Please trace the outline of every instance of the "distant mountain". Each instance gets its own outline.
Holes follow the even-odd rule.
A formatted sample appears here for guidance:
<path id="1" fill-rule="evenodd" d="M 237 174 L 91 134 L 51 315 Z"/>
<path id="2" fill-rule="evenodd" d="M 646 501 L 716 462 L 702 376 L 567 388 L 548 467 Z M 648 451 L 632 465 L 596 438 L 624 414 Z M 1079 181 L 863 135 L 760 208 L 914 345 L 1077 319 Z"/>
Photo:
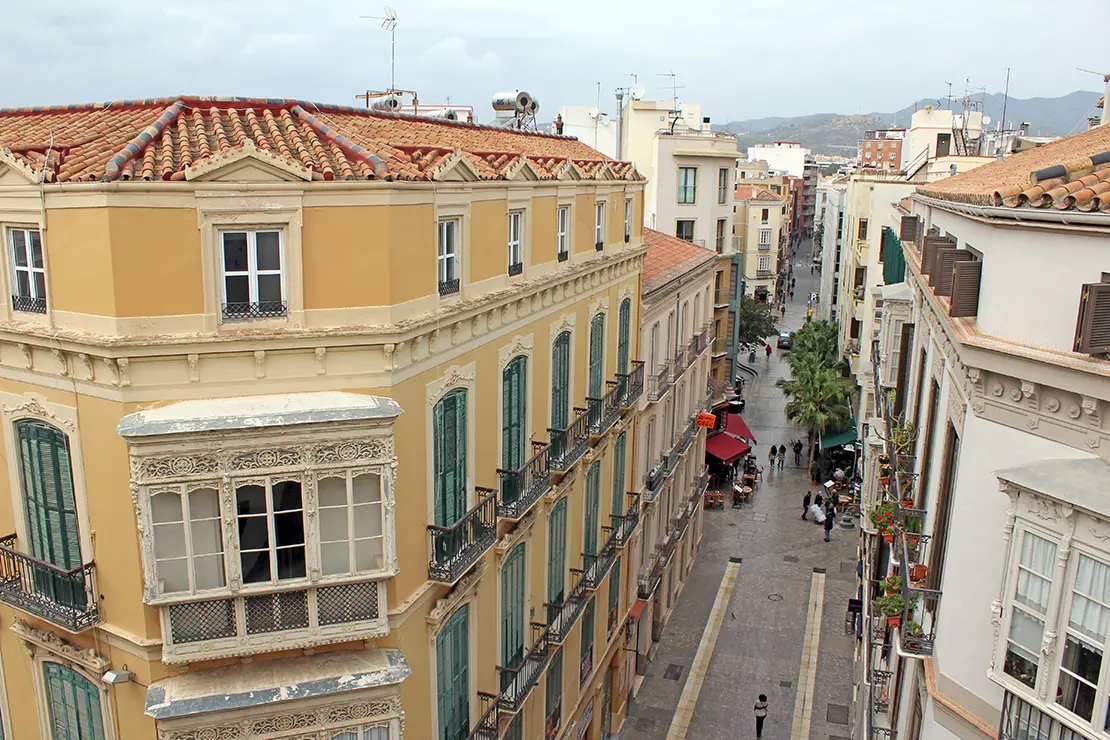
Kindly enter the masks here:
<path id="1" fill-rule="evenodd" d="M 818 114 L 794 117 L 772 117 L 727 123 L 716 128 L 738 134 L 742 151 L 752 145 L 784 140 L 800 142 L 817 153 L 850 156 L 855 152 L 858 141 L 866 130 L 891 126 L 907 127 L 914 111 L 929 105 L 945 108 L 945 100 L 922 99 L 916 104 L 892 113 L 873 113 L 865 115 Z M 1076 91 L 1060 97 L 1020 99 L 1011 97 L 1006 103 L 1006 119 L 1013 128 L 1024 122 L 1030 122 L 1030 134 L 1042 136 L 1063 136 L 1086 129 L 1086 121 L 1101 94 L 1088 91 Z M 1001 120 L 1004 94 L 996 93 L 975 97 L 983 101 L 985 113 L 995 122 Z"/>

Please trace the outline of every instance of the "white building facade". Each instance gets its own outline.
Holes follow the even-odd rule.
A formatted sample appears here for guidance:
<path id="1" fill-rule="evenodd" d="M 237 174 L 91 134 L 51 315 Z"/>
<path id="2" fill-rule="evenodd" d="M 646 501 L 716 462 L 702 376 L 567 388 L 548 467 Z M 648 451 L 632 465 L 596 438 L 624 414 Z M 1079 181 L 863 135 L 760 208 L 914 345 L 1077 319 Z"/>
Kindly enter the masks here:
<path id="1" fill-rule="evenodd" d="M 874 375 L 891 393 L 877 393 L 865 451 L 862 609 L 856 738 L 1047 740 L 1107 737 L 1110 720 L 1110 441 L 1110 406 L 1110 289 L 1106 248 L 1110 234 L 1110 212 L 1099 210 L 1097 182 L 1110 182 L 1110 126 L 989 164 L 973 174 L 922 186 L 905 206 L 894 206 L 906 264 L 906 286 L 886 286 L 888 305 L 872 355 L 879 362 Z M 867 513 L 885 505 L 894 512 L 890 543 L 879 537 Z M 874 583 L 895 573 L 903 609 L 897 616 Z"/>

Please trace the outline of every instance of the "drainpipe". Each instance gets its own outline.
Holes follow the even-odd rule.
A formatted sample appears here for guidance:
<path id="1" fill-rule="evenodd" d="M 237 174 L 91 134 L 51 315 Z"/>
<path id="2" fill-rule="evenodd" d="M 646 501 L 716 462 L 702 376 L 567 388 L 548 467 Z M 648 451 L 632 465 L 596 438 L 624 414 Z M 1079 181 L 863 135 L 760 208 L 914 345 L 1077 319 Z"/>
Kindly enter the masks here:
<path id="1" fill-rule="evenodd" d="M 616 147 L 615 160 L 624 161 L 623 152 L 623 97 L 624 93 L 623 89 L 618 88 L 615 92 L 617 105 L 616 130 Z"/>

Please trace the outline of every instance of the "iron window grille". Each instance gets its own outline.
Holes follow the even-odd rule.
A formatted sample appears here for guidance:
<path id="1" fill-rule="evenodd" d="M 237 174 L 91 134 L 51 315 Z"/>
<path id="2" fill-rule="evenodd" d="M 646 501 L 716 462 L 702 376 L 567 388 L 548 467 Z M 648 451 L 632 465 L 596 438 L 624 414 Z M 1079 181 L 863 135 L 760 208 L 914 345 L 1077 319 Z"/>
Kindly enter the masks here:
<path id="1" fill-rule="evenodd" d="M 223 297 L 223 318 L 230 320 L 283 317 L 287 315 L 285 276 L 282 232 L 274 230 L 250 230 L 246 231 L 226 231 L 221 233 Z"/>

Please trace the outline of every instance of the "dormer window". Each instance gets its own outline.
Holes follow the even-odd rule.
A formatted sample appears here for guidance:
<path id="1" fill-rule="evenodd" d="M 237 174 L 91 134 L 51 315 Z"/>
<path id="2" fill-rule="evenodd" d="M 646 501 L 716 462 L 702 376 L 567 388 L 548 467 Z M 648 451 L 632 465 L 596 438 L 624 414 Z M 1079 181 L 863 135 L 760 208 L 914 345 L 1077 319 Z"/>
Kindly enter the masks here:
<path id="1" fill-rule="evenodd" d="M 45 269 L 40 232 L 36 229 L 11 229 L 9 233 L 12 274 L 12 306 L 15 311 L 43 314 L 47 311 Z"/>
<path id="2" fill-rule="evenodd" d="M 277 230 L 252 230 L 248 231 L 226 231 L 221 233 L 223 280 L 223 320 L 235 320 L 286 317 L 288 308 L 286 297 L 282 232 Z"/>

